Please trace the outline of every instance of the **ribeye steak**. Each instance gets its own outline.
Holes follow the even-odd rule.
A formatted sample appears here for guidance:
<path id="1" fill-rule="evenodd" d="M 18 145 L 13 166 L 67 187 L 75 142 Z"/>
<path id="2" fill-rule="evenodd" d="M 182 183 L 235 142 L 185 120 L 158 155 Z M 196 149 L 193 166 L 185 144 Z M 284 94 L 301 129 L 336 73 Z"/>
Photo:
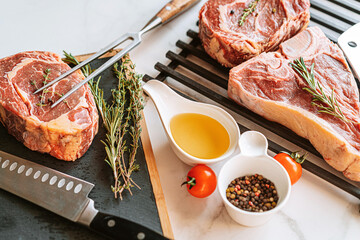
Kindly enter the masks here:
<path id="1" fill-rule="evenodd" d="M 270 120 L 280 123 L 301 136 L 308 139 L 329 164 L 350 179 L 360 182 L 360 151 L 359 106 L 359 92 L 354 78 L 339 47 L 328 40 L 320 29 L 316 27 L 311 27 L 300 33 L 291 39 L 281 44 L 278 52 L 264 53 L 232 69 L 231 68 L 228 89 L 228 95 L 237 102 Z M 308 69 L 314 63 L 315 78 L 323 87 L 325 94 L 330 96 L 333 89 L 341 111 L 349 121 L 347 122 L 329 114 L 318 112 L 318 107 L 312 105 L 312 95 L 302 88 L 309 87 L 307 83 L 288 63 L 302 56 Z"/>
<path id="2" fill-rule="evenodd" d="M 199 19 L 199 36 L 202 41 L 205 51 L 212 57 L 226 67 L 233 67 L 248 59 L 265 52 L 277 50 L 280 43 L 290 38 L 307 27 L 310 17 L 309 9 L 310 5 L 309 0 L 259 0 L 254 12 L 247 16 L 243 25 L 239 26 L 239 21 L 244 11 L 255 0 L 208 0 L 200 10 Z"/>
<path id="3" fill-rule="evenodd" d="M 53 109 L 49 106 L 57 99 L 85 77 L 78 71 L 67 77 L 40 93 L 35 95 L 33 92 L 44 84 L 54 79 L 71 68 L 61 60 L 60 56 L 49 52 L 30 51 L 17 54 L 6 58 L 0 59 L 0 119 L 3 125 L 7 128 L 9 133 L 31 150 L 48 153 L 57 158 L 68 161 L 72 161 L 82 156 L 88 149 L 98 129 L 98 114 L 94 100 L 89 88 L 86 84 L 73 94 L 65 101 Z"/>

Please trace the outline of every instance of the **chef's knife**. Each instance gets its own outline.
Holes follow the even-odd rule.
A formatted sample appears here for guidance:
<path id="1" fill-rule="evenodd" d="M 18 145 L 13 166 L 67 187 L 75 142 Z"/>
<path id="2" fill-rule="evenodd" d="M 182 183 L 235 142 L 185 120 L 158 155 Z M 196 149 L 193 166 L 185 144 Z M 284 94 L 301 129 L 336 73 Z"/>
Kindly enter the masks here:
<path id="1" fill-rule="evenodd" d="M 340 36 L 338 39 L 338 44 L 343 51 L 348 61 L 351 66 L 354 73 L 356 77 L 360 80 L 360 23 L 357 23 L 342 34 Z"/>
<path id="2" fill-rule="evenodd" d="M 87 226 L 91 229 L 111 239 L 136 239 L 140 240 L 155 239 L 168 239 L 163 236 L 141 225 L 119 217 L 100 212 L 94 208 L 94 201 L 88 197 L 88 196 L 94 185 L 83 180 L 73 177 L 52 169 L 0 151 L 0 188 L 12 193 L 70 220 Z"/>

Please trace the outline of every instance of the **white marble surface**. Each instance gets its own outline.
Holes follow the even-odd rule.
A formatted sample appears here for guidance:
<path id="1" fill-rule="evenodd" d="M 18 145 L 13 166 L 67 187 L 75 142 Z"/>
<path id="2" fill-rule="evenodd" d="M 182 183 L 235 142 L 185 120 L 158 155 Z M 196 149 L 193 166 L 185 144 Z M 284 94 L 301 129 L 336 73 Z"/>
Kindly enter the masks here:
<path id="1" fill-rule="evenodd" d="M 145 107 L 145 114 L 170 217 L 176 239 L 328 239 L 360 239 L 360 223 L 359 200 L 304 170 L 301 180 L 293 188 L 289 201 L 282 211 L 274 216 L 272 220 L 261 227 L 249 228 L 240 226 L 230 219 L 221 202 L 218 192 L 206 199 L 197 199 L 190 196 L 185 189 L 180 187 L 190 167 L 182 163 L 174 154 L 169 145 L 160 121 L 151 101 Z M 68 0 L 57 1 L 53 0 L 0 0 L 0 58 L 25 50 L 47 50 L 61 54 L 62 50 L 66 50 L 75 54 L 82 54 L 96 51 L 125 32 L 139 30 L 168 0 L 139 0 L 135 1 L 117 0 L 78 0 L 74 1 Z M 158 73 L 153 67 L 157 61 L 168 63 L 165 54 L 168 50 L 178 51 L 174 43 L 179 39 L 188 40 L 185 34 L 189 28 L 196 30 L 195 24 L 201 3 L 170 23 L 146 35 L 142 44 L 131 53 L 132 59 L 136 63 L 138 72 L 154 76 Z M 240 122 L 253 129 L 263 132 L 267 137 L 283 143 L 293 149 L 299 149 L 278 138 L 274 135 L 242 118 L 234 115 Z M 311 158 L 314 162 L 332 171 L 321 159 Z M 217 173 L 221 165 L 217 165 L 212 167 Z M 200 100 L 207 101 L 207 99 L 197 96 Z"/>

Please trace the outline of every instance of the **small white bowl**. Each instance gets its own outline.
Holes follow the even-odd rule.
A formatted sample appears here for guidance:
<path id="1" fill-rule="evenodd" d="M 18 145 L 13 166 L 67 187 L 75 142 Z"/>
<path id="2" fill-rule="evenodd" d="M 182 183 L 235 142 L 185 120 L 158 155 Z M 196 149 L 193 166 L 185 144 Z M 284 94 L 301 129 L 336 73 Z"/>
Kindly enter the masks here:
<path id="1" fill-rule="evenodd" d="M 284 167 L 271 157 L 267 155 L 268 142 L 264 135 L 255 131 L 247 131 L 240 136 L 240 146 L 241 154 L 235 156 L 225 163 L 220 172 L 218 178 L 218 187 L 219 191 L 228 213 L 235 221 L 242 225 L 251 227 L 261 225 L 265 223 L 277 212 L 285 205 L 289 197 L 291 189 L 291 184 L 290 179 Z M 262 212 L 253 212 L 242 210 L 229 202 L 226 197 L 226 190 L 229 184 L 236 178 L 255 174 L 259 174 L 273 182 L 278 193 L 279 199 L 276 207 L 270 210 Z"/>

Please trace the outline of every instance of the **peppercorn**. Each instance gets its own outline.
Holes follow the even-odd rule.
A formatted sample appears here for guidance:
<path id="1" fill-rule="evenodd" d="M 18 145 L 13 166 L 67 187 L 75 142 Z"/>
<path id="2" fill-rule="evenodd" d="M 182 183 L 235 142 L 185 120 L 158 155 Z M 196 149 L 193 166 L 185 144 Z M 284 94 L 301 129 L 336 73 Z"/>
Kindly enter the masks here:
<path id="1" fill-rule="evenodd" d="M 247 211 L 258 212 L 262 212 L 270 210 L 277 206 L 278 197 L 275 185 L 270 180 L 265 178 L 261 175 L 255 174 L 256 175 L 251 175 L 237 178 L 232 181 L 231 182 L 226 190 L 226 196 L 230 203 L 239 208 Z"/>

